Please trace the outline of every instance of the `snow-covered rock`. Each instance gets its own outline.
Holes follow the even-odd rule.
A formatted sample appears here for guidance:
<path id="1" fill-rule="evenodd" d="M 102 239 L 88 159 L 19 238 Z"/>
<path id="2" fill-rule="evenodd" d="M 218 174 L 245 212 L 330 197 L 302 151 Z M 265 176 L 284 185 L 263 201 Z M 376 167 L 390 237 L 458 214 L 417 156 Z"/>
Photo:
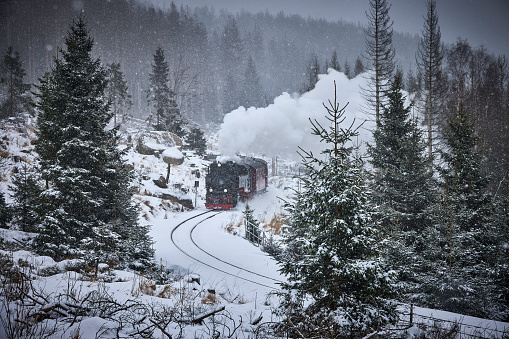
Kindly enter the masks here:
<path id="1" fill-rule="evenodd" d="M 163 161 L 168 164 L 171 165 L 181 165 L 184 161 L 184 156 L 179 150 L 177 147 L 170 147 L 163 151 L 161 155 Z"/>
<path id="2" fill-rule="evenodd" d="M 182 140 L 176 135 L 170 132 L 166 131 L 148 131 L 143 133 L 137 138 L 136 151 L 145 155 L 152 155 L 156 153 L 163 153 L 166 149 L 171 148 L 177 148 L 182 146 Z"/>

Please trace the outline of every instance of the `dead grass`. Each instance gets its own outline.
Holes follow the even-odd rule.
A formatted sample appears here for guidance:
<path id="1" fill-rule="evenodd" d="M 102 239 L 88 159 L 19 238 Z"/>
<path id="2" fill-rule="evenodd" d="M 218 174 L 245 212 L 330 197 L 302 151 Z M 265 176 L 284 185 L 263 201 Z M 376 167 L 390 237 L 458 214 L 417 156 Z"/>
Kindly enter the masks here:
<path id="1" fill-rule="evenodd" d="M 178 291 L 177 289 L 169 285 L 164 285 L 162 289 L 157 295 L 157 297 L 161 298 L 168 299 L 175 295 L 177 295 Z"/>
<path id="2" fill-rule="evenodd" d="M 203 304 L 214 305 L 218 303 L 218 300 L 216 294 L 209 291 L 202 297 L 201 302 Z"/>
<path id="3" fill-rule="evenodd" d="M 279 234 L 281 230 L 281 227 L 286 224 L 284 216 L 280 214 L 276 215 L 274 215 L 271 220 L 267 223 L 263 223 L 263 229 L 267 232 L 271 233 L 272 234 Z"/>
<path id="4" fill-rule="evenodd" d="M 136 276 L 133 280 L 133 284 L 131 290 L 131 295 L 134 297 L 138 297 L 141 295 L 145 295 L 154 296 L 155 294 L 156 289 L 156 285 L 154 281 L 150 279 L 146 278 L 142 276 Z"/>
<path id="5" fill-rule="evenodd" d="M 229 233 L 235 235 L 239 233 L 241 228 L 243 224 L 242 219 L 240 221 L 234 216 L 232 216 L 228 222 L 226 224 L 224 228 Z"/>

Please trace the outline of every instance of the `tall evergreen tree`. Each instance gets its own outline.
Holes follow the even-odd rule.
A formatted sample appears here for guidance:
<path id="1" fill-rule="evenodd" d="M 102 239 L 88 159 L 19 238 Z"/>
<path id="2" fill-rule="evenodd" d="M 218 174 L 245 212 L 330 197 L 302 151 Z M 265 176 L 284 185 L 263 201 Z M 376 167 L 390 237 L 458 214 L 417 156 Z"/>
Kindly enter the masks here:
<path id="1" fill-rule="evenodd" d="M 373 199 L 379 206 L 375 215 L 376 219 L 380 221 L 384 235 L 389 241 L 386 254 L 391 267 L 397 271 L 400 284 L 400 289 L 403 294 L 408 295 L 415 292 L 414 282 L 419 279 L 415 277 L 414 268 L 420 262 L 419 257 L 422 246 L 422 231 L 431 224 L 430 211 L 434 201 L 434 185 L 432 173 L 428 169 L 428 162 L 425 152 L 426 145 L 422 138 L 422 133 L 418 127 L 417 122 L 410 117 L 410 107 L 405 106 L 405 98 L 402 93 L 402 73 L 397 71 L 387 94 L 387 101 L 380 119 L 379 128 L 373 132 L 374 145 L 368 145 L 368 152 L 371 157 L 371 163 L 375 169 L 374 176 Z"/>
<path id="2" fill-rule="evenodd" d="M 429 303 L 445 310 L 484 317 L 492 317 L 508 311 L 508 304 L 499 298 L 500 291 L 497 287 L 497 253 L 503 246 L 500 242 L 501 238 L 492 219 L 493 212 L 492 197 L 487 190 L 489 180 L 485 172 L 483 156 L 478 147 L 478 138 L 475 134 L 474 125 L 468 112 L 462 108 L 460 103 L 459 112 L 449 119 L 445 137 L 446 148 L 440 152 L 445 166 L 438 169 L 443 181 L 443 198 L 437 206 L 435 224 L 425 235 L 425 252 L 426 266 L 423 270 L 432 270 L 437 273 L 425 281 L 424 288 L 431 298 Z"/>
<path id="3" fill-rule="evenodd" d="M 263 104 L 263 99 L 262 88 L 261 84 L 260 79 L 256 70 L 253 58 L 249 56 L 246 70 L 245 70 L 243 82 L 243 91 L 242 95 L 244 99 L 243 101 L 246 108 L 251 107 L 261 107 Z"/>
<path id="4" fill-rule="evenodd" d="M 344 74 L 348 77 L 347 78 L 351 79 L 352 76 L 350 62 L 349 64 L 348 60 L 345 60 L 344 67 L 344 72 L 343 70 Z"/>
<path id="5" fill-rule="evenodd" d="M 195 127 L 190 129 L 190 133 L 186 136 L 186 140 L 190 148 L 196 151 L 197 154 L 202 155 L 205 153 L 207 145 L 206 144 L 206 140 L 205 140 L 203 131 L 199 128 Z"/>
<path id="6" fill-rule="evenodd" d="M 37 206 L 39 206 L 38 200 L 42 192 L 39 175 L 33 168 L 29 168 L 27 164 L 25 164 L 17 168 L 17 172 L 12 177 L 13 186 L 10 186 L 11 195 L 13 202 L 13 215 L 15 224 L 19 226 L 21 230 L 28 232 L 32 232 L 36 231 L 36 226 L 40 220 L 39 217 L 43 214 L 42 211 L 37 211 Z"/>
<path id="7" fill-rule="evenodd" d="M 32 112 L 31 99 L 29 95 L 29 92 L 31 85 L 23 83 L 23 79 L 26 74 L 22 67 L 21 60 L 19 53 L 14 51 L 13 47 L 9 46 L 3 59 L 0 76 L 0 83 L 5 83 L 6 87 L 5 99 L 0 102 L 0 118 L 12 117 L 24 111 Z"/>
<path id="8" fill-rule="evenodd" d="M 392 39 L 393 31 L 392 27 L 393 23 L 390 19 L 389 12 L 391 6 L 388 4 L 387 0 L 369 0 L 370 9 L 366 13 L 368 20 L 368 24 L 365 30 L 366 42 L 366 57 L 369 63 L 367 67 L 369 71 L 369 80 L 368 87 L 363 89 L 363 94 L 366 105 L 366 110 L 375 115 L 375 121 L 378 126 L 384 98 L 394 71 L 394 58 L 395 52 L 392 43 Z"/>
<path id="9" fill-rule="evenodd" d="M 2 192 L 0 192 L 0 228 L 8 228 L 8 224 L 12 219 L 12 212 L 10 208 L 7 204 L 5 198 L 5 194 Z"/>
<path id="10" fill-rule="evenodd" d="M 433 171 L 433 158 L 434 136 L 437 131 L 437 126 L 439 122 L 438 116 L 443 106 L 444 95 L 446 89 L 442 71 L 442 63 L 444 55 L 436 6 L 436 0 L 427 0 L 427 13 L 425 20 L 421 38 L 416 55 L 418 70 L 418 76 L 421 80 L 423 93 L 421 97 L 424 102 L 424 108 L 425 122 L 427 126 L 427 137 L 428 149 L 429 169 Z"/>
<path id="11" fill-rule="evenodd" d="M 354 77 L 362 73 L 364 73 L 365 69 L 361 59 L 362 58 L 358 57 L 355 62 L 354 71 Z"/>
<path id="12" fill-rule="evenodd" d="M 339 63 L 337 52 L 338 51 L 334 50 L 330 61 L 330 65 L 327 66 L 339 72 L 341 72 L 341 67 Z"/>
<path id="13" fill-rule="evenodd" d="M 142 243 L 151 246 L 146 229 L 138 224 L 136 209 L 131 200 L 130 177 L 123 153 L 117 149 L 117 130 L 105 128 L 113 116 L 105 99 L 106 73 L 99 60 L 91 57 L 93 42 L 81 16 L 72 26 L 65 39 L 66 49 L 61 51 L 61 59 L 55 59 L 53 69 L 45 74 L 40 80 L 37 106 L 38 110 L 36 150 L 39 156 L 40 172 L 46 186 L 41 194 L 39 207 L 45 212 L 40 216 L 39 233 L 35 241 L 35 247 L 38 253 L 48 255 L 58 260 L 68 257 L 82 257 L 88 260 L 102 260 L 114 263 L 126 263 L 136 259 L 133 246 L 129 247 L 130 243 Z M 146 262 L 150 262 L 153 254 L 149 251 L 144 253 Z"/>
<path id="14" fill-rule="evenodd" d="M 131 96 L 128 92 L 128 87 L 123 74 L 120 68 L 120 63 L 112 63 L 108 65 L 107 73 L 108 79 L 108 84 L 106 89 L 107 99 L 111 102 L 113 113 L 114 126 L 117 126 L 117 116 L 122 115 L 122 122 L 125 122 L 126 118 L 126 114 L 125 110 L 129 109 L 132 105 Z"/>
<path id="15" fill-rule="evenodd" d="M 220 52 L 221 68 L 223 76 L 222 80 L 223 90 L 223 110 L 225 113 L 237 108 L 241 105 L 241 94 L 239 89 L 241 86 L 242 81 L 243 61 L 245 60 L 243 56 L 243 50 L 244 50 L 240 33 L 236 20 L 232 17 L 229 17 L 224 27 L 220 40 Z"/>
<path id="16" fill-rule="evenodd" d="M 281 258 L 281 272 L 287 276 L 289 282 L 282 285 L 286 297 L 282 304 L 281 315 L 288 316 L 302 335 L 334 337 L 362 334 L 396 320 L 395 305 L 386 300 L 392 293 L 392 272 L 386 272 L 379 252 L 380 246 L 368 199 L 368 194 L 360 161 L 352 157 L 351 140 L 358 134 L 356 129 L 341 127 L 345 119 L 343 110 L 335 100 L 326 107 L 331 125 L 327 130 L 317 122 L 312 122 L 314 132 L 326 145 L 324 161 L 303 150 L 303 164 L 310 173 L 303 180 L 303 190 L 297 193 L 295 201 L 287 205 L 290 215 L 292 228 L 286 239 L 287 247 Z"/>
<path id="17" fill-rule="evenodd" d="M 422 134 L 418 127 L 417 122 L 410 117 L 411 108 L 405 105 L 405 98 L 402 92 L 402 73 L 397 70 L 387 96 L 387 102 L 380 117 L 379 128 L 373 133 L 374 145 L 368 145 L 368 152 L 371 157 L 371 163 L 377 170 L 375 174 L 375 195 L 377 203 L 381 205 L 385 229 L 394 228 L 404 231 L 421 231 L 427 224 L 426 210 L 433 201 L 433 186 L 432 176 L 427 167 L 428 159 L 423 153 L 425 146 L 421 138 Z"/>
<path id="18" fill-rule="evenodd" d="M 164 55 L 163 49 L 160 45 L 153 56 L 152 71 L 149 75 L 150 81 L 150 87 L 147 93 L 148 100 L 155 110 L 155 115 L 154 128 L 157 130 L 165 130 L 167 126 L 164 126 L 165 121 L 170 105 L 170 91 L 168 81 L 169 83 L 169 67 Z"/>
<path id="19" fill-rule="evenodd" d="M 310 60 L 309 62 L 306 70 L 306 74 L 307 80 L 302 91 L 303 93 L 312 90 L 315 86 L 319 79 L 318 76 L 320 73 L 320 66 L 317 55 L 313 55 Z"/>

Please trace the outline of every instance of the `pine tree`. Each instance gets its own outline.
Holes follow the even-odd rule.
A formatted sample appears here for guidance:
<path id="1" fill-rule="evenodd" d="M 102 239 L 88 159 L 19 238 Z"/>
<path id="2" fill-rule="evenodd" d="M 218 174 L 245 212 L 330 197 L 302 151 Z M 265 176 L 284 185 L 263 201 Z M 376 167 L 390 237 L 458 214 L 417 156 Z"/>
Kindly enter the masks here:
<path id="1" fill-rule="evenodd" d="M 361 59 L 359 56 L 356 60 L 354 68 L 354 77 L 362 73 L 364 73 L 365 69 Z"/>
<path id="2" fill-rule="evenodd" d="M 248 59 L 247 67 L 244 74 L 243 89 L 244 105 L 246 108 L 251 107 L 261 107 L 263 104 L 263 98 L 262 89 L 259 76 L 256 70 L 253 58 L 250 56 Z"/>
<path id="3" fill-rule="evenodd" d="M 23 111 L 33 112 L 32 103 L 29 93 L 31 85 L 23 83 L 23 79 L 26 74 L 22 66 L 19 53 L 14 51 L 13 47 L 9 46 L 2 63 L 0 78 L 0 83 L 5 83 L 7 88 L 5 99 L 5 101 L 1 103 L 0 110 L 0 118 L 12 117 L 15 116 Z"/>
<path id="4" fill-rule="evenodd" d="M 196 154 L 202 155 L 205 153 L 206 149 L 206 140 L 205 140 L 203 131 L 199 128 L 195 127 L 190 130 L 190 132 L 186 138 L 189 148 L 195 150 Z"/>
<path id="5" fill-rule="evenodd" d="M 246 234 L 246 239 L 250 241 L 250 242 L 257 243 L 260 241 L 260 235 L 259 222 L 254 216 L 254 211 L 246 202 L 246 205 L 244 211 L 242 212 L 244 217 L 245 222 Z"/>
<path id="6" fill-rule="evenodd" d="M 236 21 L 233 17 L 229 17 L 223 29 L 220 41 L 220 58 L 223 76 L 222 80 L 223 108 L 223 112 L 229 112 L 237 108 L 241 105 L 241 100 L 242 74 L 243 69 L 242 64 L 245 59 L 243 56 L 243 45 L 239 29 Z"/>
<path id="7" fill-rule="evenodd" d="M 108 75 L 108 84 L 106 90 L 107 98 L 111 103 L 113 112 L 114 126 L 117 126 L 117 116 L 122 115 L 122 122 L 125 122 L 126 118 L 126 114 L 125 110 L 129 109 L 132 105 L 131 97 L 128 93 L 128 88 L 127 83 L 124 79 L 124 76 L 120 69 L 120 63 L 112 63 L 108 65 L 107 73 Z"/>
<path id="8" fill-rule="evenodd" d="M 443 181 L 443 196 L 435 210 L 436 219 L 434 224 L 425 235 L 425 248 L 424 255 L 426 260 L 424 270 L 433 269 L 436 274 L 426 279 L 423 287 L 431 299 L 429 303 L 445 310 L 484 317 L 493 317 L 493 309 L 509 311 L 507 303 L 500 299 L 497 287 L 497 277 L 495 273 L 499 268 L 496 260 L 498 251 L 503 248 L 497 227 L 493 220 L 493 209 L 492 198 L 487 189 L 489 178 L 485 173 L 483 157 L 478 147 L 478 138 L 475 134 L 474 125 L 468 113 L 461 105 L 458 113 L 448 121 L 448 125 L 444 135 L 446 147 L 440 154 L 445 165 L 438 169 Z"/>
<path id="9" fill-rule="evenodd" d="M 184 121 L 180 111 L 180 108 L 177 102 L 177 97 L 176 93 L 172 90 L 170 90 L 169 97 L 168 108 L 167 113 L 165 119 L 165 128 L 166 130 L 175 134 L 180 137 L 185 137 L 186 131 L 184 128 Z"/>
<path id="10" fill-rule="evenodd" d="M 307 81 L 304 86 L 302 93 L 310 91 L 314 88 L 319 79 L 318 76 L 320 73 L 320 66 L 318 61 L 318 57 L 315 55 L 313 55 L 307 67 L 306 73 Z"/>
<path id="11" fill-rule="evenodd" d="M 329 67 L 339 72 L 341 72 L 341 66 L 340 66 L 336 50 L 335 49 L 332 55 Z"/>
<path id="12" fill-rule="evenodd" d="M 153 56 L 154 60 L 152 64 L 152 71 L 149 75 L 150 81 L 150 87 L 147 93 L 148 100 L 155 110 L 155 117 L 154 128 L 157 130 L 166 130 L 166 126 L 164 124 L 170 104 L 170 90 L 168 85 L 169 79 L 169 67 L 167 62 L 166 62 L 163 50 L 160 45 Z"/>
<path id="13" fill-rule="evenodd" d="M 381 255 L 376 226 L 373 222 L 361 161 L 352 157 L 351 140 L 359 133 L 353 127 L 343 128 L 345 107 L 341 108 L 335 99 L 327 109 L 327 118 L 332 122 L 328 130 L 316 122 L 312 122 L 313 134 L 318 135 L 328 146 L 323 152 L 324 161 L 303 150 L 303 164 L 310 174 L 303 180 L 303 190 L 297 194 L 294 202 L 287 205 L 291 221 L 291 231 L 285 240 L 287 247 L 281 258 L 281 272 L 287 276 L 289 282 L 282 285 L 285 292 L 280 312 L 282 316 L 288 316 L 302 335 L 325 336 L 344 336 L 365 333 L 396 320 L 395 305 L 385 299 L 392 296 L 393 273 L 385 271 Z"/>
<path id="14" fill-rule="evenodd" d="M 428 158 L 424 156 L 425 145 L 422 140 L 422 134 L 418 127 L 417 122 L 410 117 L 411 107 L 405 107 L 405 98 L 402 92 L 402 74 L 398 71 L 394 77 L 387 95 L 387 101 L 380 119 L 379 128 L 373 133 L 374 145 L 368 145 L 368 150 L 373 168 L 376 168 L 374 190 L 377 203 L 381 205 L 382 211 L 383 226 L 385 230 L 392 229 L 405 231 L 422 231 L 427 223 L 426 211 L 433 201 L 433 184 L 432 175 L 427 168 Z"/>
<path id="15" fill-rule="evenodd" d="M 22 167 L 18 167 L 17 172 L 12 177 L 13 186 L 10 186 L 11 195 L 13 202 L 13 215 L 15 224 L 19 226 L 21 230 L 28 232 L 32 232 L 36 231 L 36 226 L 39 220 L 39 216 L 42 215 L 42 211 L 37 211 L 39 197 L 42 192 L 39 175 L 34 169 L 28 167 L 25 163 Z"/>
<path id="16" fill-rule="evenodd" d="M 366 102 L 366 109 L 375 115 L 375 121 L 378 126 L 384 98 L 394 71 L 394 58 L 395 52 L 392 43 L 393 30 L 389 15 L 390 6 L 386 0 L 369 0 L 370 8 L 366 13 L 368 20 L 368 25 L 365 30 L 366 42 L 366 51 L 369 64 L 367 67 L 369 71 L 369 83 L 367 88 L 363 88 L 363 95 Z"/>
<path id="17" fill-rule="evenodd" d="M 434 135 L 437 131 L 437 126 L 439 122 L 437 116 L 440 112 L 442 105 L 446 88 L 442 74 L 443 46 L 441 42 L 441 37 L 440 28 L 438 24 L 438 16 L 436 10 L 436 0 L 427 0 L 427 15 L 425 19 L 424 26 L 416 55 L 418 70 L 418 76 L 422 83 L 424 107 L 425 119 L 428 131 L 427 139 L 428 147 L 429 168 L 433 171 L 433 153 Z"/>
<path id="18" fill-rule="evenodd" d="M 40 196 L 39 209 L 45 212 L 40 216 L 39 232 L 34 245 L 38 253 L 50 256 L 57 260 L 67 257 L 80 257 L 90 261 L 106 261 L 114 264 L 125 263 L 133 258 L 134 253 L 130 252 L 127 244 L 134 240 L 147 244 L 151 243 L 145 228 L 138 225 L 136 209 L 132 202 L 131 176 L 124 159 L 124 153 L 117 149 L 117 129 L 108 130 L 107 126 L 113 115 L 105 99 L 106 73 L 99 60 L 92 59 L 91 54 L 93 42 L 81 17 L 73 25 L 65 38 L 66 50 L 61 51 L 62 59 L 55 59 L 53 69 L 45 74 L 40 80 L 37 106 L 38 110 L 36 150 L 39 156 L 41 178 L 47 183 Z M 147 253 L 144 259 L 151 261 L 151 254 Z"/>
<path id="19" fill-rule="evenodd" d="M 0 228 L 8 228 L 8 224 L 12 219 L 12 212 L 10 208 L 7 204 L 5 198 L 5 194 L 2 192 L 0 192 Z"/>
<path id="20" fill-rule="evenodd" d="M 344 69 L 344 74 L 345 74 L 347 78 L 351 79 L 352 76 L 351 71 L 351 67 L 349 62 L 347 61 L 349 60 L 345 60 Z"/>
<path id="21" fill-rule="evenodd" d="M 400 283 L 400 289 L 403 294 L 410 295 L 415 292 L 414 285 L 415 279 L 414 268 L 420 262 L 419 258 L 422 247 L 422 234 L 425 228 L 431 226 L 430 210 L 435 198 L 433 175 L 428 170 L 428 162 L 425 152 L 426 145 L 422 138 L 422 133 L 418 127 L 417 122 L 410 117 L 410 107 L 405 106 L 405 98 L 402 93 L 402 73 L 397 71 L 387 94 L 387 101 L 380 119 L 379 128 L 373 132 L 374 145 L 368 145 L 368 152 L 374 171 L 373 199 L 379 206 L 375 215 L 376 219 L 380 221 L 383 233 L 389 241 L 386 254 L 392 268 L 398 272 L 398 279 Z"/>

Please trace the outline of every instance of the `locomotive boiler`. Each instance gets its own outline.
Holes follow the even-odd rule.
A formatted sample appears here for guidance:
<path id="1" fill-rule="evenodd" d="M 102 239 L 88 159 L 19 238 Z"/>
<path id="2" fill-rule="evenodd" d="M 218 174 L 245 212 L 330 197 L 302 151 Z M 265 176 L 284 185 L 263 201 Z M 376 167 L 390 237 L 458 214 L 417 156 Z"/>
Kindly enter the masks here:
<path id="1" fill-rule="evenodd" d="M 230 209 L 236 206 L 239 201 L 244 201 L 251 198 L 253 195 L 266 190 L 268 183 L 268 173 L 267 162 L 261 159 L 249 157 L 242 157 L 241 159 L 220 162 L 216 161 L 209 166 L 206 178 L 206 201 L 205 205 L 207 209 Z"/>

